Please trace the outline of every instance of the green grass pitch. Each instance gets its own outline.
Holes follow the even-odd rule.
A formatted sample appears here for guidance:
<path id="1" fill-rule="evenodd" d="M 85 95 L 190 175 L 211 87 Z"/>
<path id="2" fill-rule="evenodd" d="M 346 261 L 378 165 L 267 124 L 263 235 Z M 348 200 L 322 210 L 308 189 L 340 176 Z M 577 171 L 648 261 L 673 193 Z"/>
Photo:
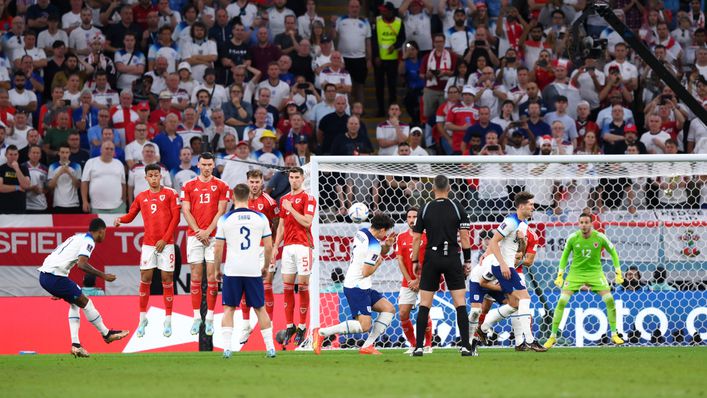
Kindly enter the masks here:
<path id="1" fill-rule="evenodd" d="M 412 358 L 402 354 L 402 350 L 384 350 L 382 356 L 362 356 L 354 351 L 323 352 L 321 356 L 300 352 L 279 352 L 277 359 L 266 359 L 262 353 L 237 353 L 229 360 L 221 359 L 221 352 L 95 355 L 87 359 L 75 359 L 69 355 L 0 356 L 0 392 L 5 397 L 260 397 L 328 397 L 583 397 L 707 397 L 707 348 L 620 348 L 553 349 L 546 353 L 517 353 L 509 349 L 482 349 L 479 358 L 463 358 L 454 350 L 440 350 L 422 358 Z"/>

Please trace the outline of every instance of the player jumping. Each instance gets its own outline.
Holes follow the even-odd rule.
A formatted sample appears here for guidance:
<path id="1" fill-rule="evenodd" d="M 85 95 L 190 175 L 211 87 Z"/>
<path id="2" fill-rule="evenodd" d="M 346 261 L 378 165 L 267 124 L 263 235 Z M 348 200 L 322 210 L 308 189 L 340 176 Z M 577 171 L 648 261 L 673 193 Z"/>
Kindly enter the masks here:
<path id="1" fill-rule="evenodd" d="M 418 209 L 414 207 L 407 209 L 406 218 L 406 222 L 409 228 L 397 236 L 396 253 L 399 268 L 403 277 L 399 294 L 398 303 L 400 321 L 405 335 L 411 347 L 404 353 L 411 354 L 416 344 L 415 329 L 410 318 L 410 312 L 417 302 L 419 287 L 419 278 L 421 271 L 421 266 L 414 270 L 412 262 L 412 245 L 413 237 L 412 230 L 417 219 Z M 425 332 L 425 342 L 424 353 L 432 353 L 432 329 L 431 320 L 428 320 L 428 325 Z M 422 242 L 420 248 L 420 264 L 424 263 L 424 255 L 425 247 L 427 243 L 426 234 L 422 234 Z"/>
<path id="2" fill-rule="evenodd" d="M 312 249 L 314 245 L 310 229 L 316 209 L 316 202 L 314 198 L 304 191 L 302 186 L 304 181 L 304 172 L 302 168 L 294 167 L 289 170 L 289 180 L 291 191 L 282 197 L 280 202 L 281 220 L 278 224 L 273 253 L 277 252 L 280 242 L 284 242 L 282 250 L 282 258 L 281 263 L 284 288 L 284 305 L 287 328 L 286 335 L 283 346 L 288 344 L 294 334 L 297 346 L 303 342 L 306 331 L 306 325 L 309 306 L 309 278 L 312 268 Z M 295 276 L 297 280 L 300 304 L 299 323 L 295 329 L 294 318 L 295 294 L 294 296 Z"/>
<path id="3" fill-rule="evenodd" d="M 392 231 L 394 224 L 393 220 L 386 214 L 376 214 L 371 220 L 371 227 L 359 229 L 354 237 L 351 250 L 351 262 L 344 280 L 344 291 L 352 316 L 355 320 L 345 321 L 334 326 L 313 329 L 312 345 L 315 354 L 320 355 L 323 338 L 337 334 L 352 334 L 363 333 L 370 330 L 368 337 L 359 352 L 363 354 L 381 355 L 375 348 L 374 344 L 378 337 L 388 328 L 395 314 L 394 306 L 372 287 L 371 277 L 381 265 L 383 258 L 389 251 L 395 240 L 394 233 L 387 237 L 388 231 Z M 380 313 L 371 329 L 372 317 L 371 310 Z"/>
<path id="4" fill-rule="evenodd" d="M 484 344 L 486 335 L 495 323 L 512 315 L 517 311 L 518 324 L 528 347 L 537 352 L 545 352 L 545 348 L 535 341 L 532 329 L 530 315 L 530 297 L 524 283 L 515 268 L 511 268 L 508 264 L 515 265 L 519 245 L 523 244 L 528 226 L 527 221 L 532 215 L 534 208 L 533 194 L 526 192 L 519 192 L 515 198 L 516 212 L 506 217 L 502 223 L 494 233 L 487 249 L 491 255 L 484 258 L 482 265 L 490 264 L 493 276 L 498 280 L 503 293 L 508 295 L 508 303 L 489 313 L 480 328 L 479 338 Z M 478 319 L 481 311 L 472 309 L 470 317 L 470 324 Z M 474 335 L 472 330 L 469 335 Z"/>
<path id="5" fill-rule="evenodd" d="M 228 184 L 212 175 L 215 164 L 214 156 L 209 151 L 201 154 L 197 165 L 200 171 L 199 175 L 185 183 L 180 194 L 182 202 L 182 211 L 189 227 L 187 231 L 187 261 L 191 266 L 191 280 L 190 289 L 194 318 L 190 333 L 194 335 L 198 334 L 201 325 L 202 277 L 203 262 L 206 261 L 207 284 L 207 293 L 206 297 L 207 307 L 204 329 L 205 335 L 212 335 L 214 331 L 213 324 L 214 310 L 218 293 L 218 282 L 216 278 L 217 270 L 214 266 L 214 237 L 217 223 L 220 217 L 226 212 L 226 208 L 230 198 L 230 190 Z"/>
<path id="6" fill-rule="evenodd" d="M 247 305 L 254 308 L 266 348 L 266 356 L 272 358 L 276 355 L 273 341 L 272 324 L 265 308 L 263 277 L 269 265 L 272 252 L 272 240 L 269 220 L 264 214 L 248 209 L 249 187 L 244 184 L 238 184 L 234 189 L 234 210 L 219 218 L 214 253 L 214 267 L 219 270 L 224 248 L 228 247 L 227 256 L 223 271 L 222 297 L 224 308 L 224 314 L 222 322 L 222 329 L 224 344 L 224 358 L 231 358 L 231 345 L 233 329 L 233 318 L 235 310 L 244 294 Z"/>
<path id="7" fill-rule="evenodd" d="M 71 354 L 77 357 L 89 357 L 89 353 L 81 346 L 79 339 L 80 315 L 79 309 L 82 309 L 86 317 L 102 335 L 105 342 L 109 343 L 124 338 L 130 333 L 126 330 L 110 330 L 104 324 L 101 316 L 91 300 L 83 294 L 80 287 L 67 276 L 74 265 L 85 272 L 101 278 L 109 282 L 116 281 L 116 276 L 112 274 L 106 274 L 96 269 L 87 262 L 90 257 L 97 243 L 101 243 L 105 237 L 106 224 L 101 218 L 92 219 L 87 233 L 74 235 L 62 243 L 51 253 L 45 259 L 42 266 L 38 269 L 40 273 L 39 280 L 41 287 L 55 297 L 65 300 L 69 305 L 68 319 L 72 344 Z"/>
<path id="8" fill-rule="evenodd" d="M 615 271 L 617 284 L 621 284 L 623 280 L 618 255 L 614 246 L 604 234 L 594 230 L 591 214 L 583 213 L 579 218 L 580 229 L 569 236 L 561 257 L 555 285 L 563 289 L 553 316 L 551 336 L 543 345 L 548 349 L 556 344 L 559 325 L 562 319 L 565 307 L 574 293 L 586 286 L 600 295 L 607 308 L 607 314 L 612 336 L 612 342 L 617 345 L 625 343 L 616 331 L 616 312 L 614 299 L 611 293 L 609 284 L 602 269 L 601 256 L 603 248 L 607 250 L 611 256 Z M 569 273 L 563 284 L 563 275 L 568 262 L 570 252 L 574 253 Z"/>
<path id="9" fill-rule="evenodd" d="M 171 188 L 161 186 L 161 167 L 157 164 L 145 165 L 145 177 L 149 185 L 149 189 L 140 193 L 133 202 L 127 214 L 115 220 L 114 224 L 117 228 L 123 223 L 131 223 L 141 212 L 145 231 L 141 250 L 140 269 L 139 301 L 140 315 L 139 325 L 136 331 L 138 337 L 144 336 L 148 320 L 146 316 L 154 268 L 159 268 L 161 276 L 166 317 L 163 326 L 163 336 L 168 337 L 172 335 L 171 319 L 174 293 L 173 278 L 175 263 L 174 234 L 180 219 L 180 208 L 179 201 L 176 191 Z"/>
<path id="10" fill-rule="evenodd" d="M 263 175 L 261 169 L 251 169 L 246 174 L 250 195 L 248 201 L 248 208 L 255 211 L 262 213 L 267 217 L 270 223 L 271 230 L 276 231 L 279 218 L 279 209 L 275 200 L 267 194 L 263 192 Z M 276 273 L 275 262 L 271 262 L 264 280 L 265 307 L 270 319 L 273 320 L 274 298 L 272 286 L 272 282 Z M 246 343 L 253 329 L 250 324 L 250 307 L 248 306 L 244 296 L 240 306 L 242 311 L 243 321 L 242 328 L 239 340 L 242 345 Z M 261 250 L 261 257 L 263 253 Z"/>

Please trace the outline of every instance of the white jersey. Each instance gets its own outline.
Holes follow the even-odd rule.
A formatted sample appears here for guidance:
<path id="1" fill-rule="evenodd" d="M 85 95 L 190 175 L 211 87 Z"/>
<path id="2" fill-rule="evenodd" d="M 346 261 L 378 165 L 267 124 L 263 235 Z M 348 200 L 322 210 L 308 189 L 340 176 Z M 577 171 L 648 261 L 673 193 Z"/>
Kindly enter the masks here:
<path id="1" fill-rule="evenodd" d="M 264 214 L 245 208 L 237 208 L 223 215 L 218 221 L 217 226 L 216 239 L 225 240 L 227 247 L 227 255 L 223 273 L 227 276 L 257 277 L 262 275 L 261 270 L 264 265 L 261 256 L 262 249 L 260 245 L 262 239 L 271 236 L 270 223 Z"/>
<path id="2" fill-rule="evenodd" d="M 517 236 L 518 230 L 524 236 L 526 235 L 528 227 L 527 221 L 523 220 L 522 222 L 515 213 L 506 217 L 497 230 L 503 237 L 499 244 L 502 256 L 505 262 L 509 267 L 513 267 L 515 264 L 515 255 L 518 249 L 518 241 Z"/>
<path id="3" fill-rule="evenodd" d="M 489 282 L 496 280 L 492 272 L 491 267 L 492 263 L 489 259 L 494 257 L 492 256 L 487 256 L 483 261 L 472 268 L 469 278 L 469 281 L 479 283 L 483 280 Z"/>
<path id="4" fill-rule="evenodd" d="M 371 233 L 369 229 L 363 228 L 356 233 L 353 240 L 351 250 L 351 261 L 344 280 L 344 287 L 350 288 L 370 289 L 372 287 L 371 276 L 363 277 L 363 270 L 364 265 L 374 266 L 381 256 L 381 244 Z"/>
<path id="5" fill-rule="evenodd" d="M 82 256 L 89 258 L 95 246 L 94 239 L 90 233 L 75 234 L 60 245 L 48 256 L 45 259 L 42 266 L 37 269 L 41 272 L 52 274 L 58 276 L 68 276 L 70 271 L 77 262 L 79 257 Z"/>

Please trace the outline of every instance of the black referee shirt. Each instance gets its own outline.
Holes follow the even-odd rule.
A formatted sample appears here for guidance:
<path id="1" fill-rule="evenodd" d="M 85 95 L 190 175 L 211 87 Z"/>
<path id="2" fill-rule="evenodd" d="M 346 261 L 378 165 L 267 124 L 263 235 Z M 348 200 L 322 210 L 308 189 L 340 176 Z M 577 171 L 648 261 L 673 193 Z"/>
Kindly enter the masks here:
<path id="1" fill-rule="evenodd" d="M 469 229 L 470 227 L 468 216 L 464 209 L 458 202 L 446 198 L 444 199 L 437 199 L 426 204 L 422 209 L 417 218 L 413 231 L 417 233 L 422 233 L 426 231 L 427 239 L 426 253 L 436 252 L 441 255 L 456 255 L 460 252 L 460 247 L 457 236 L 460 229 Z"/>

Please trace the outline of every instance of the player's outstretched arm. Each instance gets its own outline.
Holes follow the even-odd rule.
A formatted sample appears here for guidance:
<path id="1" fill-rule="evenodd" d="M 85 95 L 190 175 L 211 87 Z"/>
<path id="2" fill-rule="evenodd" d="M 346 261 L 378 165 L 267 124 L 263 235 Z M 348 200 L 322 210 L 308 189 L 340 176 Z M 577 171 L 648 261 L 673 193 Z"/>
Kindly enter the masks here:
<path id="1" fill-rule="evenodd" d="M 129 209 L 128 213 L 120 217 L 115 219 L 114 226 L 118 227 L 123 223 L 128 223 L 132 222 L 140 211 L 140 205 L 139 201 L 133 201 Z"/>
<path id="2" fill-rule="evenodd" d="M 110 274 L 106 274 L 95 268 L 88 263 L 88 257 L 84 256 L 79 256 L 77 262 L 77 267 L 87 273 L 103 279 L 109 282 L 111 282 L 117 279 L 116 275 Z"/>

